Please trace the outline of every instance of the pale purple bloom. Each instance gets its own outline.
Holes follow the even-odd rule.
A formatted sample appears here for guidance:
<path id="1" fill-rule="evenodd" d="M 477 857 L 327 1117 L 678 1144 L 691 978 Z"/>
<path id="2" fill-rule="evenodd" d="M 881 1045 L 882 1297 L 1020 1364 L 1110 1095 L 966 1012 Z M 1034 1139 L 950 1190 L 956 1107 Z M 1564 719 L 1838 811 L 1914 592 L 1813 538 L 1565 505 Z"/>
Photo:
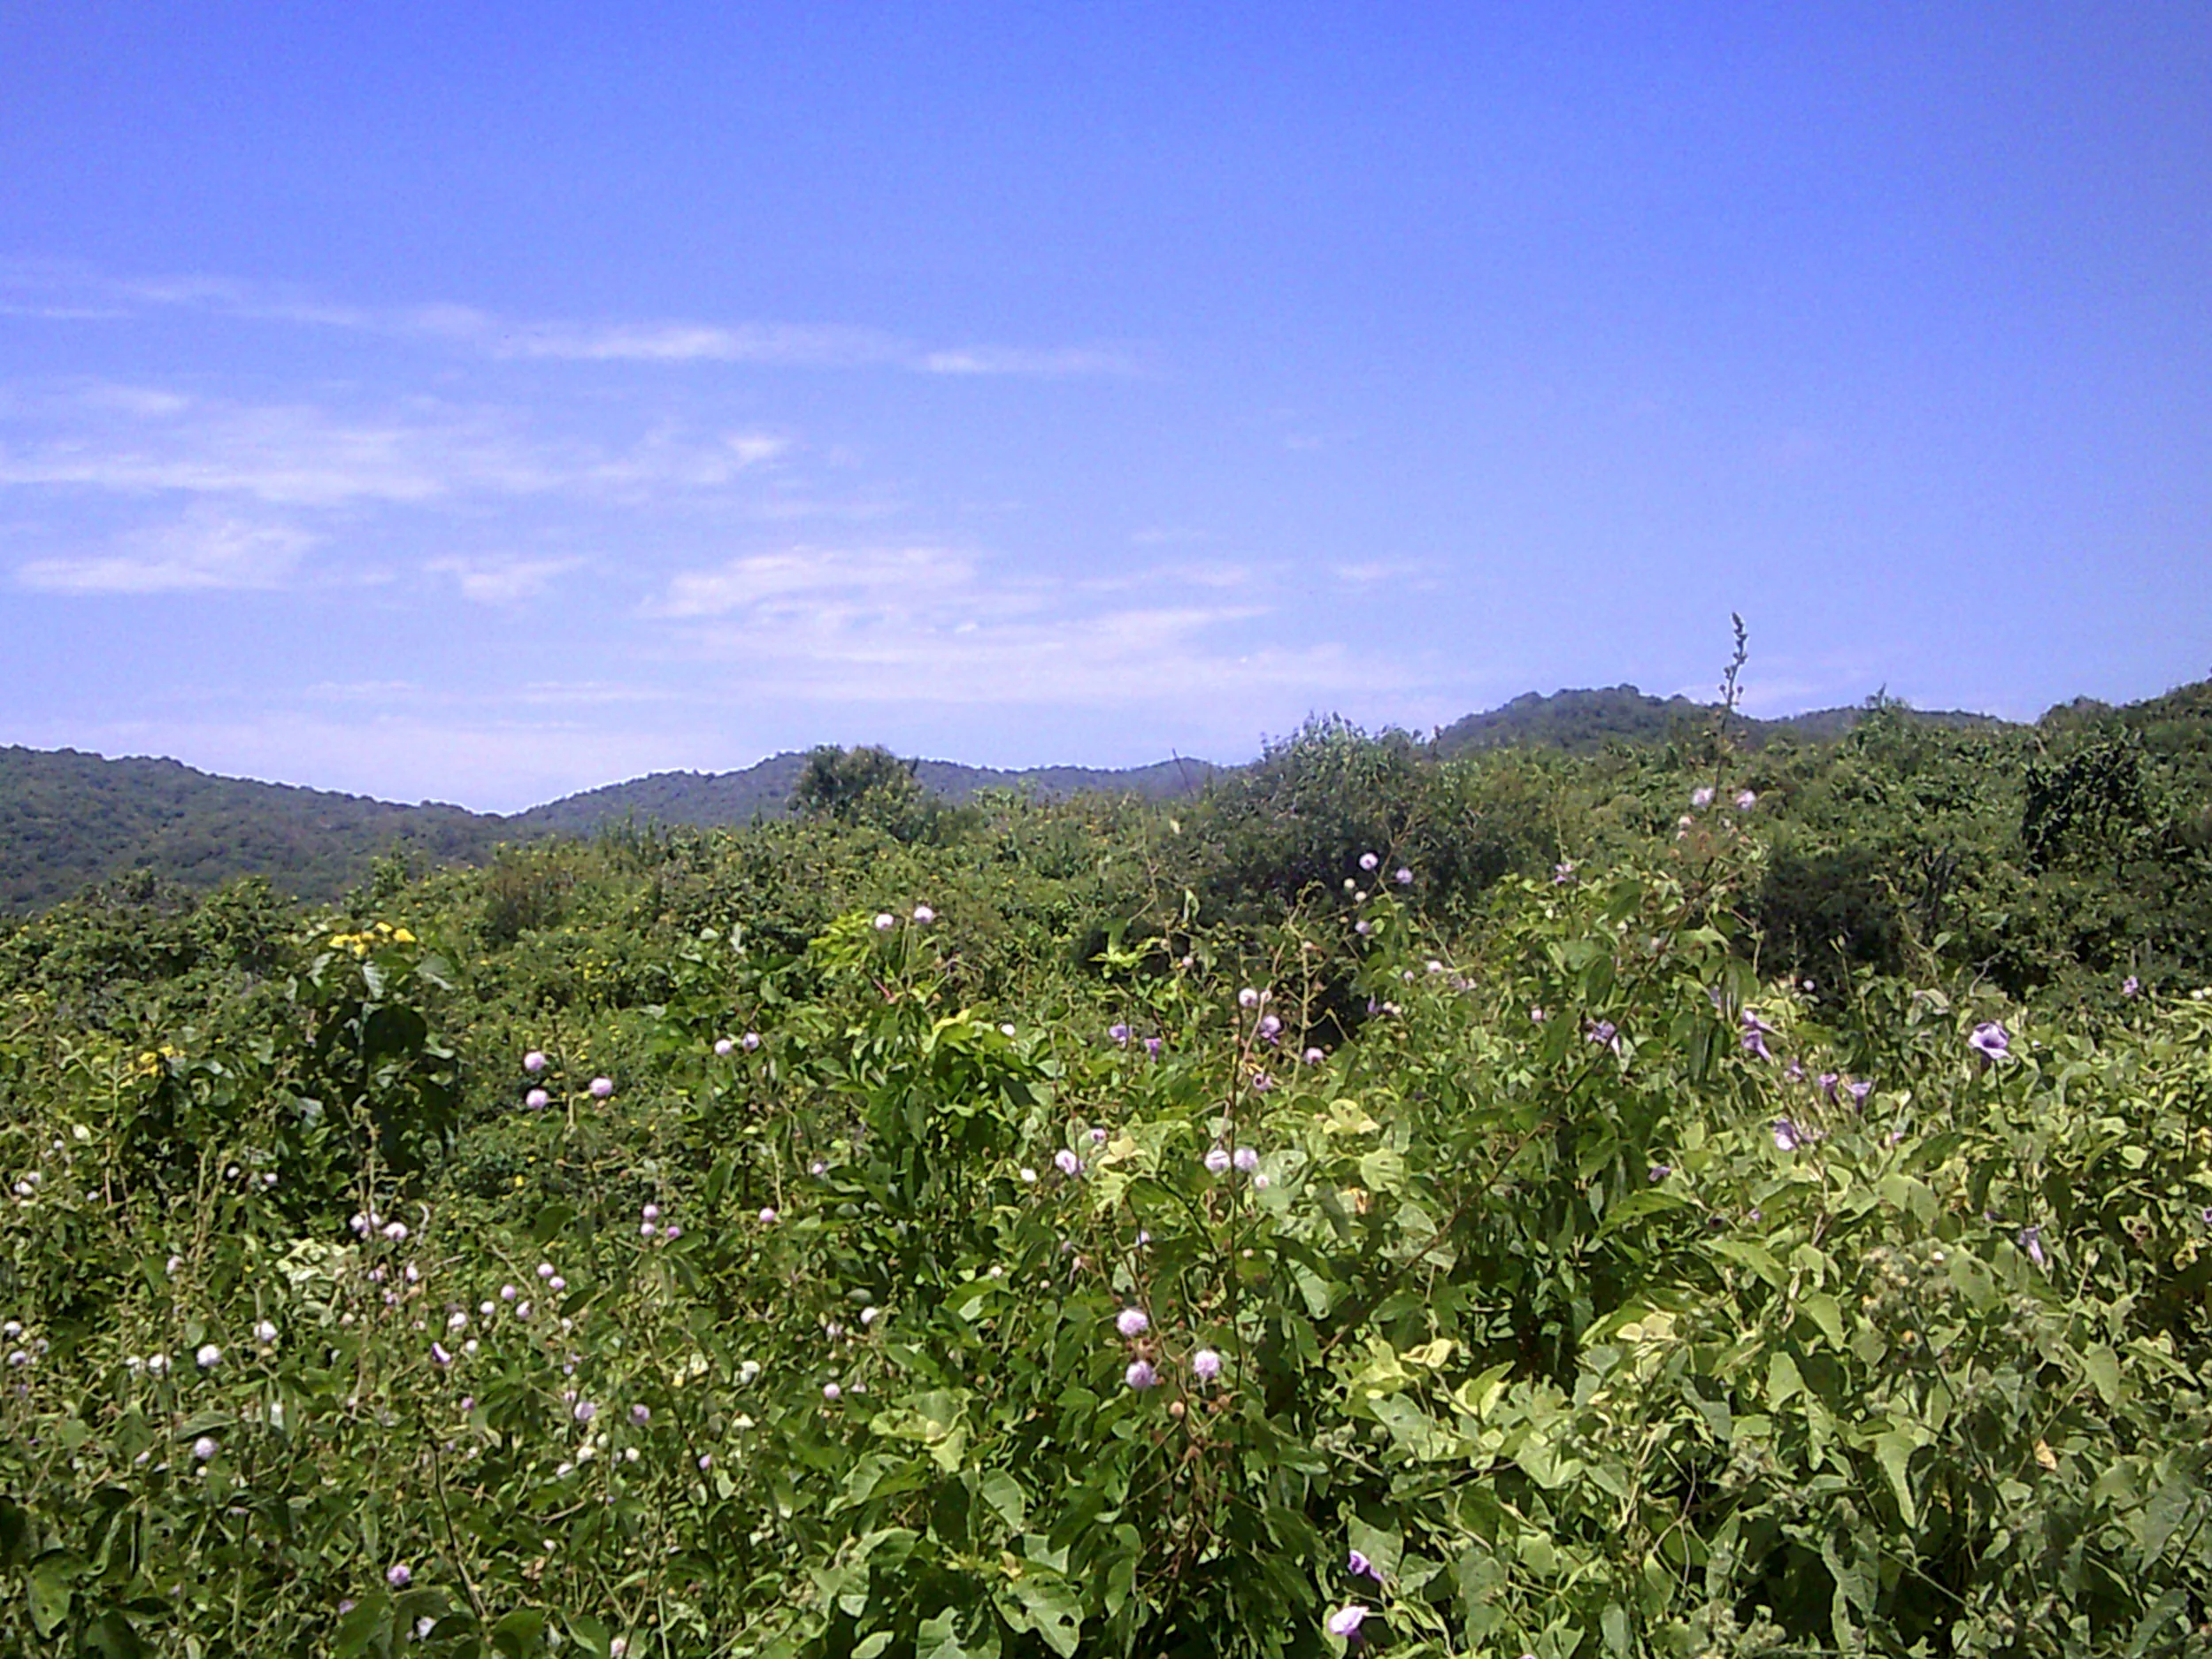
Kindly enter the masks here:
<path id="1" fill-rule="evenodd" d="M 1371 1609 L 1361 1604 L 1351 1604 L 1331 1614 L 1326 1620 L 1326 1627 L 1331 1634 L 1346 1639 L 1356 1638 L 1362 1624 Z"/>
<path id="2" fill-rule="evenodd" d="M 453 1356 L 441 1342 L 434 1341 L 431 1346 L 431 1356 L 441 1368 L 449 1367 L 453 1362 Z"/>
<path id="3" fill-rule="evenodd" d="M 1715 792 L 1711 786 L 1701 786 L 1694 790 L 1690 798 L 1692 807 L 1696 810 L 1701 810 L 1709 806 L 1714 799 Z"/>
<path id="4" fill-rule="evenodd" d="M 1765 1043 L 1763 1032 L 1755 1025 L 1747 1024 L 1740 1034 L 1740 1045 L 1743 1050 L 1763 1061 L 1771 1061 L 1774 1057 Z"/>
<path id="5" fill-rule="evenodd" d="M 211 1461 L 217 1455 L 219 1449 L 219 1444 L 213 1438 L 203 1435 L 195 1440 L 191 1448 L 194 1458 L 202 1463 Z"/>
<path id="6" fill-rule="evenodd" d="M 833 1402 L 841 1398 L 842 1391 L 841 1386 L 833 1380 L 825 1384 L 822 1389 L 822 1395 L 826 1401 Z"/>
<path id="7" fill-rule="evenodd" d="M 1233 1160 L 1235 1169 L 1248 1173 L 1257 1169 L 1260 1162 L 1259 1156 L 1256 1149 L 1248 1146 L 1236 1148 Z"/>
<path id="8" fill-rule="evenodd" d="M 526 1054 L 522 1062 L 524 1069 L 528 1072 L 535 1074 L 542 1071 L 547 1064 L 547 1056 L 541 1051 L 533 1050 Z"/>
<path id="9" fill-rule="evenodd" d="M 630 1419 L 634 1425 L 644 1426 L 649 1423 L 651 1415 L 649 1408 L 642 1403 L 632 1405 L 629 1414 Z"/>
<path id="10" fill-rule="evenodd" d="M 1410 886 L 1414 880 L 1413 873 L 1409 868 L 1402 866 L 1394 873 L 1394 879 L 1398 885 L 1404 887 Z"/>
<path id="11" fill-rule="evenodd" d="M 1203 1163 L 1209 1171 L 1217 1176 L 1226 1172 L 1230 1169 L 1232 1163 L 1231 1154 L 1226 1148 L 1217 1146 L 1210 1149 L 1204 1156 Z"/>
<path id="12" fill-rule="evenodd" d="M 1378 855 L 1371 851 L 1363 854 L 1358 860 L 1359 865 L 1363 871 L 1372 872 L 1379 868 L 1379 859 Z"/>
<path id="13" fill-rule="evenodd" d="M 1209 1348 L 1202 1348 L 1192 1355 L 1191 1364 L 1193 1372 L 1201 1381 L 1210 1382 L 1217 1379 L 1222 1368 L 1222 1356 L 1216 1351 Z"/>
<path id="14" fill-rule="evenodd" d="M 573 1420 L 580 1425 L 589 1425 L 595 1417 L 597 1407 L 593 1402 L 583 1400 L 577 1402 L 572 1410 Z"/>
<path id="15" fill-rule="evenodd" d="M 710 1453 L 703 1453 L 696 1459 L 696 1467 L 703 1472 L 709 1471 L 712 1468 L 713 1458 Z"/>
<path id="16" fill-rule="evenodd" d="M 662 1212 L 658 1205 L 649 1202 L 641 1207 L 641 1215 L 642 1219 L 648 1221 L 657 1221 L 660 1218 Z"/>
<path id="17" fill-rule="evenodd" d="M 1802 1081 L 1806 1075 L 1801 1061 L 1793 1058 L 1786 1067 L 1784 1074 L 1786 1080 L 1792 1082 Z"/>
<path id="18" fill-rule="evenodd" d="M 211 1370 L 220 1363 L 222 1353 L 219 1348 L 211 1343 L 201 1346 L 196 1352 L 196 1362 L 202 1370 Z"/>
<path id="19" fill-rule="evenodd" d="M 2040 1226 L 2031 1225 L 2023 1228 L 2017 1237 L 2017 1244 L 2039 1270 L 2047 1268 L 2047 1256 L 2041 1240 Z"/>
<path id="20" fill-rule="evenodd" d="M 526 1108 L 534 1111 L 545 1110 L 551 1102 L 549 1093 L 542 1088 L 534 1087 L 526 1093 L 525 1099 Z"/>
<path id="21" fill-rule="evenodd" d="M 1379 1584 L 1383 1582 L 1383 1574 L 1363 1552 L 1354 1548 L 1348 1554 L 1347 1570 L 1355 1576 L 1369 1576 Z"/>
<path id="22" fill-rule="evenodd" d="M 409 1236 L 409 1230 L 403 1223 L 396 1220 L 386 1225 L 382 1229 L 382 1235 L 388 1240 L 394 1242 L 404 1242 Z"/>
<path id="23" fill-rule="evenodd" d="M 1257 1031 L 1262 1037 L 1271 1040 L 1279 1035 L 1282 1028 L 1279 1018 L 1271 1013 L 1263 1017 L 1258 1024 Z"/>
<path id="24" fill-rule="evenodd" d="M 1734 805 L 1739 811 L 1748 812 L 1755 807 L 1757 799 L 1755 793 L 1749 789 L 1743 789 L 1734 798 Z"/>
<path id="25" fill-rule="evenodd" d="M 1239 1007 L 1248 1010 L 1257 1006 L 1262 999 L 1260 991 L 1253 987 L 1247 987 L 1240 990 L 1238 996 Z"/>
<path id="26" fill-rule="evenodd" d="M 411 1570 L 405 1563 L 393 1564 L 385 1576 L 388 1583 L 393 1588 L 399 1589 L 407 1587 L 411 1581 Z"/>
<path id="27" fill-rule="evenodd" d="M 1591 1043 L 1609 1048 L 1617 1056 L 1622 1052 L 1622 1047 L 1617 1026 L 1611 1021 L 1597 1020 L 1589 1023 L 1586 1030 L 1586 1038 Z"/>
<path id="28" fill-rule="evenodd" d="M 1543 1024 L 1547 1018 L 1546 1010 L 1540 1006 L 1532 1006 L 1529 1011 L 1529 1018 L 1532 1024 Z"/>
<path id="29" fill-rule="evenodd" d="M 1983 1056 L 1987 1062 L 2008 1057 L 2009 1039 L 2008 1032 L 2001 1023 L 1991 1021 L 1978 1024 L 1969 1039 L 1969 1045 Z"/>
<path id="30" fill-rule="evenodd" d="M 1833 1071 L 1825 1071 L 1818 1075 L 1816 1081 L 1824 1096 L 1831 1102 L 1834 1101 L 1838 1086 L 1841 1079 L 1839 1074 Z"/>
<path id="31" fill-rule="evenodd" d="M 1270 1177 L 1263 1171 L 1254 1173 L 1251 1177 L 1251 1184 L 1255 1191 L 1267 1191 L 1271 1184 Z"/>
<path id="32" fill-rule="evenodd" d="M 895 918 L 887 911 L 876 915 L 873 919 L 873 925 L 876 930 L 882 933 L 887 933 L 895 926 Z"/>
<path id="33" fill-rule="evenodd" d="M 1672 1171 L 1672 1166 L 1665 1164 L 1654 1164 L 1647 1169 L 1647 1179 L 1649 1182 L 1655 1184 L 1664 1180 Z"/>
<path id="34" fill-rule="evenodd" d="M 2132 998 L 2138 995 L 2140 990 L 2140 982 L 2137 976 L 2131 974 L 2122 982 L 2121 992 L 2124 997 Z"/>
<path id="35" fill-rule="evenodd" d="M 736 1046 L 733 1040 L 725 1037 L 718 1040 L 713 1046 L 714 1053 L 718 1056 L 726 1057 L 733 1052 Z"/>
<path id="36" fill-rule="evenodd" d="M 1148 1057 L 1157 1058 L 1162 1050 L 1162 1040 L 1156 1036 L 1143 1038 L 1143 1046 Z"/>
<path id="37" fill-rule="evenodd" d="M 748 1052 L 756 1051 L 761 1045 L 761 1037 L 757 1032 L 748 1031 L 741 1040 L 741 1046 Z"/>
<path id="38" fill-rule="evenodd" d="M 1863 1109 L 1873 1086 L 1870 1081 L 1858 1080 L 1847 1085 L 1847 1088 L 1854 1099 L 1855 1104 Z"/>
<path id="39" fill-rule="evenodd" d="M 1322 1064 L 1325 1058 L 1324 1051 L 1317 1046 L 1307 1049 L 1302 1057 L 1304 1064 L 1310 1065 Z"/>
<path id="40" fill-rule="evenodd" d="M 1360 936 L 1364 937 L 1371 935 L 1372 930 L 1372 924 L 1365 918 L 1362 918 L 1356 923 L 1355 931 Z"/>
<path id="41" fill-rule="evenodd" d="M 1553 880 L 1555 885 L 1565 885 L 1572 882 L 1575 868 L 1572 861 L 1561 861 L 1554 866 Z"/>
<path id="42" fill-rule="evenodd" d="M 1130 1026 L 1123 1023 L 1117 1023 L 1109 1028 L 1108 1036 L 1118 1045 L 1126 1046 L 1130 1039 L 1131 1033 Z"/>
<path id="43" fill-rule="evenodd" d="M 1102 1145 L 1108 1138 L 1108 1131 L 1101 1125 L 1089 1130 L 1089 1139 L 1094 1145 Z"/>
<path id="44" fill-rule="evenodd" d="M 1274 1083 L 1271 1075 L 1263 1071 L 1255 1073 L 1252 1081 L 1252 1087 L 1256 1092 L 1265 1093 L 1272 1089 Z"/>
<path id="45" fill-rule="evenodd" d="M 1080 1174 L 1084 1166 L 1081 1159 L 1071 1150 L 1064 1148 L 1056 1153 L 1054 1161 L 1056 1167 L 1066 1176 L 1074 1177 Z"/>
<path id="46" fill-rule="evenodd" d="M 680 1225 L 672 1223 L 665 1226 L 663 1233 L 664 1242 L 672 1242 L 683 1236 L 683 1230 Z"/>
<path id="47" fill-rule="evenodd" d="M 1786 1152 L 1793 1152 L 1801 1148 L 1805 1140 L 1804 1133 L 1788 1118 L 1778 1118 L 1772 1124 L 1771 1132 L 1778 1149 Z"/>
<path id="48" fill-rule="evenodd" d="M 1144 1333 L 1149 1327 L 1149 1317 L 1141 1308 L 1128 1307 L 1120 1311 L 1116 1322 L 1117 1329 L 1123 1337 L 1133 1339 Z"/>
<path id="49" fill-rule="evenodd" d="M 774 1225 L 778 1221 L 779 1217 L 777 1210 L 772 1207 L 764 1207 L 759 1211 L 758 1219 L 762 1225 Z"/>
<path id="50" fill-rule="evenodd" d="M 563 1276 L 557 1274 L 547 1281 L 548 1288 L 557 1294 L 564 1292 L 567 1287 L 567 1283 Z"/>
<path id="51" fill-rule="evenodd" d="M 1129 1364 L 1125 1372 L 1125 1386 L 1133 1390 L 1142 1391 L 1153 1387 L 1158 1380 L 1155 1367 L 1147 1360 L 1138 1359 Z"/>
<path id="52" fill-rule="evenodd" d="M 614 1085 L 611 1079 L 603 1075 L 593 1079 L 588 1087 L 590 1094 L 595 1099 L 603 1101 L 611 1097 L 614 1091 Z"/>
<path id="53" fill-rule="evenodd" d="M 541 1279 L 549 1279 L 554 1277 L 557 1271 L 549 1262 L 541 1262 L 534 1271 Z"/>
<path id="54" fill-rule="evenodd" d="M 916 905 L 912 913 L 913 920 L 918 924 L 924 926 L 931 925 L 936 918 L 936 914 L 931 906 L 924 903 Z"/>

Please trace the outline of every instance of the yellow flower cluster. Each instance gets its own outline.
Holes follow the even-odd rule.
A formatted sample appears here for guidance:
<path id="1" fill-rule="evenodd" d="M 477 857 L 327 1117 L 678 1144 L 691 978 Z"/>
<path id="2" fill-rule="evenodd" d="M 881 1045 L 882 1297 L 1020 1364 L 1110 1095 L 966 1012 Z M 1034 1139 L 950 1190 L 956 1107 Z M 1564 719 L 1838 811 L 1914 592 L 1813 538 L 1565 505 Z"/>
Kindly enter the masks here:
<path id="1" fill-rule="evenodd" d="M 352 933 L 339 933 L 330 935 L 326 942 L 329 948 L 335 949 L 349 949 L 358 957 L 365 957 L 373 949 L 388 945 L 410 945 L 417 942 L 417 936 L 404 926 L 395 928 L 388 923 L 378 921 L 363 932 Z"/>
<path id="2" fill-rule="evenodd" d="M 139 1056 L 134 1069 L 134 1075 L 142 1078 L 150 1078 L 158 1074 L 165 1063 L 183 1058 L 183 1050 L 173 1044 L 165 1043 L 157 1049 L 144 1051 Z"/>

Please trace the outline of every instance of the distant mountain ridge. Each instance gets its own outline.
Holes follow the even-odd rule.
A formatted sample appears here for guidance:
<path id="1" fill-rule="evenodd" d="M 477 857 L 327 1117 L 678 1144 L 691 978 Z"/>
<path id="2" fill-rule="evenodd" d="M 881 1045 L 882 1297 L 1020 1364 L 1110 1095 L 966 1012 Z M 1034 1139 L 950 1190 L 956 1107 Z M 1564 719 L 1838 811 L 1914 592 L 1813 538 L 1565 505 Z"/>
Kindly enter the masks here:
<path id="1" fill-rule="evenodd" d="M 789 751 L 731 772 L 659 772 L 574 794 L 511 815 L 483 814 L 446 804 L 401 805 L 368 797 L 217 776 L 169 760 L 0 746 L 0 914 L 38 909 L 137 869 L 203 890 L 240 875 L 264 875 L 281 892 L 312 900 L 334 898 L 361 879 L 375 857 L 396 849 L 440 863 L 482 861 L 500 844 L 551 834 L 585 835 L 622 820 L 695 827 L 733 826 L 785 813 L 806 757 Z M 1430 749 L 1440 759 L 1512 745 L 1591 752 L 1610 743 L 1655 744 L 1703 727 L 1714 710 L 1686 697 L 1657 698 L 1629 686 L 1527 695 L 1439 729 Z M 916 776 L 927 789 L 957 802 L 988 788 L 1030 788 L 1054 797 L 1083 791 L 1130 792 L 1156 801 L 1195 794 L 1224 769 L 1206 761 L 1177 758 L 1125 770 L 1058 766 L 1003 771 L 930 759 L 916 763 Z M 1866 711 L 1855 706 L 1737 724 L 1743 741 L 1755 747 L 1784 736 L 1820 742 L 1843 735 Z M 1946 726 L 2002 726 L 1991 717 L 1946 710 L 1914 717 Z"/>
<path id="2" fill-rule="evenodd" d="M 1494 710 L 1471 714 L 1436 732 L 1432 748 L 1440 759 L 1494 748 L 1516 746 L 1555 748 L 1575 753 L 1594 752 L 1609 743 L 1655 743 L 1704 729 L 1718 708 L 1679 695 L 1661 699 L 1626 684 L 1614 687 L 1563 689 L 1550 695 L 1527 693 Z M 1731 732 L 1748 747 L 1757 748 L 1781 737 L 1801 742 L 1832 741 L 1847 733 L 1869 710 L 1863 704 L 1819 710 L 1765 720 L 1740 715 L 1730 717 Z M 2008 724 L 1993 717 L 1964 711 L 1909 710 L 1913 719 L 1948 728 L 1998 727 Z"/>

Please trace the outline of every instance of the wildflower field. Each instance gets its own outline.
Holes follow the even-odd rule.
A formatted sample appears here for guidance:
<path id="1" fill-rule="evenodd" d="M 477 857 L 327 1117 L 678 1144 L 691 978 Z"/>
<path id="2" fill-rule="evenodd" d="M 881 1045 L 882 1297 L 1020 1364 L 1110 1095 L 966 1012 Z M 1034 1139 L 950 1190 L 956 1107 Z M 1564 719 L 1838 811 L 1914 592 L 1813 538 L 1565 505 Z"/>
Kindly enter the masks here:
<path id="1" fill-rule="evenodd" d="M 0 1652 L 90 1654 L 915 1656 L 2212 1653 L 2212 1040 L 2194 775 L 2153 757 L 2116 808 L 2085 734 L 2039 749 L 1877 723 L 1820 754 L 1496 757 L 1441 768 L 1400 743 L 1317 725 L 1194 804 L 995 797 L 956 812 L 821 775 L 805 820 L 696 836 L 639 832 L 513 850 L 483 871 L 381 872 L 340 907 L 302 913 L 247 883 L 204 902 L 111 892 L 12 926 L 0 949 Z"/>

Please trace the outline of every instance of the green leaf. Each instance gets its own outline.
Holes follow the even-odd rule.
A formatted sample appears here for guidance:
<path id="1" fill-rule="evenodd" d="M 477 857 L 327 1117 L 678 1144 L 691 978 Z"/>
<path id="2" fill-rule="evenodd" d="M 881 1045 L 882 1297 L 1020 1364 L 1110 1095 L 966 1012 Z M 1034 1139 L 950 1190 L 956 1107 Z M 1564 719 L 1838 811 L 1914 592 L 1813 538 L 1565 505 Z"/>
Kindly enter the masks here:
<path id="1" fill-rule="evenodd" d="M 1847 1345 L 1840 1308 L 1835 1298 L 1825 1292 L 1815 1291 L 1806 1294 L 1801 1301 L 1801 1309 L 1813 1322 L 1830 1343 L 1839 1350 Z"/>
<path id="2" fill-rule="evenodd" d="M 2108 1407 L 2116 1407 L 2120 1402 L 2121 1381 L 2117 1356 L 2110 1348 L 2095 1344 L 2085 1351 L 2082 1357 L 2084 1371 Z"/>
<path id="3" fill-rule="evenodd" d="M 1916 1446 L 1915 1439 L 1901 1431 L 1891 1430 L 1877 1437 L 1874 1448 L 1878 1461 L 1889 1479 L 1906 1525 L 1909 1527 L 1917 1527 L 1917 1514 L 1909 1479 L 1909 1463 Z"/>
<path id="4" fill-rule="evenodd" d="M 611 1659 L 611 1636 L 605 1624 L 596 1617 L 585 1615 L 571 1615 L 565 1620 L 570 1636 L 590 1659 Z"/>
<path id="5" fill-rule="evenodd" d="M 496 1651 L 511 1659 L 522 1659 L 537 1649 L 546 1622 L 546 1615 L 540 1609 L 525 1608 L 511 1611 L 494 1623 L 489 1631 L 490 1641 Z"/>
<path id="6" fill-rule="evenodd" d="M 340 1618 L 332 1649 L 334 1659 L 349 1659 L 368 1648 L 373 1641 L 380 1648 L 389 1649 L 391 1603 L 383 1591 L 373 1591 L 363 1596 L 353 1609 Z"/>
<path id="7" fill-rule="evenodd" d="M 34 1625 L 41 1636 L 52 1637 L 67 1620 L 73 1597 L 73 1582 L 84 1565 L 73 1553 L 56 1550 L 40 1557 L 32 1566 L 28 1578 L 28 1597 Z"/>
<path id="8" fill-rule="evenodd" d="M 858 1643 L 852 1651 L 851 1659 L 875 1659 L 889 1647 L 894 1640 L 895 1632 L 887 1630 L 875 1632 Z"/>

